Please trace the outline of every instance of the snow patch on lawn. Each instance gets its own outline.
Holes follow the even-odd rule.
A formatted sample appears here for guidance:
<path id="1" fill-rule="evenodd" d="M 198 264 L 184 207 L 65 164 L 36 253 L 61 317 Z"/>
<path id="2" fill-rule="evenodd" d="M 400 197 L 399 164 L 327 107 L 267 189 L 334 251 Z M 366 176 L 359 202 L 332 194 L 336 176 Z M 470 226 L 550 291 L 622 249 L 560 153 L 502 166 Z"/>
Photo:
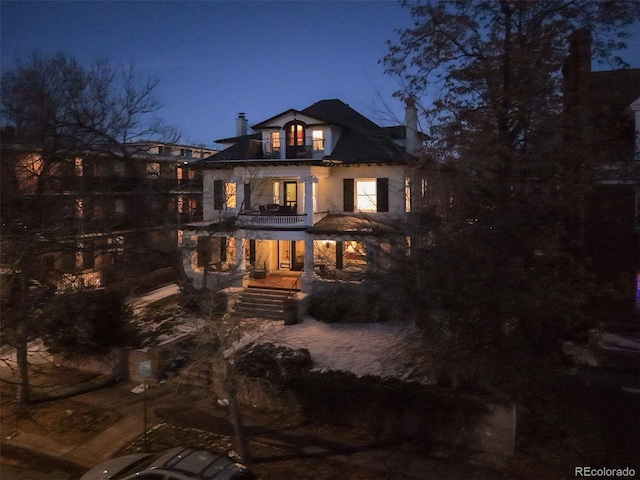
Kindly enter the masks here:
<path id="1" fill-rule="evenodd" d="M 418 341 L 420 333 L 416 327 L 410 324 L 395 322 L 373 323 L 343 323 L 327 324 L 307 316 L 302 323 L 286 326 L 281 322 L 266 322 L 240 339 L 231 348 L 236 351 L 245 346 L 254 343 L 272 343 L 296 349 L 303 348 L 309 350 L 314 363 L 314 370 L 332 370 L 349 371 L 358 376 L 369 375 L 384 377 L 391 377 L 429 383 L 424 367 L 424 361 Z"/>

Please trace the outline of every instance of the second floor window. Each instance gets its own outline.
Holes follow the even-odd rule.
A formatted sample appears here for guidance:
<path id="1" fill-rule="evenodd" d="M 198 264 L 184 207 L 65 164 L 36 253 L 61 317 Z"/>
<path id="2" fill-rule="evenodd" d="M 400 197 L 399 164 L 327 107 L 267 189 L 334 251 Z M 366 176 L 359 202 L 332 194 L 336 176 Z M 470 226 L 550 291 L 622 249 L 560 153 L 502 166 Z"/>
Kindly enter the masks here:
<path id="1" fill-rule="evenodd" d="M 375 212 L 376 210 L 377 185 L 375 179 L 356 179 L 355 184 L 355 190 L 356 198 L 355 196 L 356 209 L 363 212 Z"/>
<path id="2" fill-rule="evenodd" d="M 236 207 L 236 184 L 232 182 L 226 182 L 223 180 L 214 180 L 214 210 L 224 210 L 225 208 L 232 209 Z"/>
<path id="3" fill-rule="evenodd" d="M 273 150 L 279 150 L 280 148 L 280 133 L 278 132 L 271 132 L 270 135 L 270 144 Z"/>
<path id="4" fill-rule="evenodd" d="M 323 133 L 325 133 L 321 130 L 315 130 L 313 131 L 312 132 L 312 142 L 313 150 L 316 151 L 323 151 L 324 149 L 324 142 Z"/>
<path id="5" fill-rule="evenodd" d="M 290 123 L 287 128 L 287 145 L 295 147 L 298 146 L 304 146 L 305 134 L 304 127 L 301 123 Z"/>
<path id="6" fill-rule="evenodd" d="M 343 179 L 343 185 L 344 203 L 343 210 L 347 212 L 352 212 L 356 211 L 365 212 L 389 212 L 389 178 L 363 178 L 361 179 Z"/>

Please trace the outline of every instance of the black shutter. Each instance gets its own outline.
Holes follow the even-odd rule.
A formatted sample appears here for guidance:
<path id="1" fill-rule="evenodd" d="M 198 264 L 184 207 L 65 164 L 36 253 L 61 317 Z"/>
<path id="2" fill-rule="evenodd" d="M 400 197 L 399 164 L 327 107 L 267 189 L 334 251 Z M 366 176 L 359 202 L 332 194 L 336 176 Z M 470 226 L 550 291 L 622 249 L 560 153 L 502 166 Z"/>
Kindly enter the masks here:
<path id="1" fill-rule="evenodd" d="M 251 209 L 251 192 L 250 183 L 244 183 L 244 209 L 249 210 Z"/>
<path id="2" fill-rule="evenodd" d="M 255 263 L 256 259 L 256 241 L 254 240 L 249 240 L 249 263 L 253 265 Z"/>
<path id="3" fill-rule="evenodd" d="M 224 184 L 223 180 L 214 180 L 214 210 L 223 210 L 224 206 Z"/>
<path id="4" fill-rule="evenodd" d="M 389 212 L 389 182 L 388 178 L 378 178 L 377 181 L 376 202 L 377 204 L 377 212 Z"/>
<path id="5" fill-rule="evenodd" d="M 220 261 L 222 262 L 226 262 L 227 260 L 227 238 L 223 237 L 221 238 L 220 239 Z"/>
<path id="6" fill-rule="evenodd" d="M 343 270 L 343 253 L 344 249 L 343 248 L 344 242 L 342 241 L 336 241 L 336 269 L 339 270 Z"/>
<path id="7" fill-rule="evenodd" d="M 343 211 L 348 212 L 354 212 L 354 179 L 343 179 L 343 192 L 344 196 L 343 205 Z"/>

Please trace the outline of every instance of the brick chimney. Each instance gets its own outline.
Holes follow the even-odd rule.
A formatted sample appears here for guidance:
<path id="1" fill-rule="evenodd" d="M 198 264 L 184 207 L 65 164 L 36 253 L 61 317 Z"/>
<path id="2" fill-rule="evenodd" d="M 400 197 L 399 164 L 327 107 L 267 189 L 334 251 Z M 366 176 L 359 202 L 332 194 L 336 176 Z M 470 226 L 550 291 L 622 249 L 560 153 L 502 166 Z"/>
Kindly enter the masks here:
<path id="1" fill-rule="evenodd" d="M 578 141 L 586 138 L 589 134 L 588 115 L 590 96 L 591 59 L 591 35 L 589 29 L 582 28 L 575 31 L 568 37 L 569 51 L 562 70 L 563 79 L 564 113 L 564 136 L 566 142 Z"/>
<path id="2" fill-rule="evenodd" d="M 565 100 L 565 110 L 569 113 L 573 113 L 583 107 L 588 98 L 590 74 L 591 72 L 591 43 L 592 41 L 590 32 L 586 27 L 575 31 L 568 37 L 569 45 L 569 53 L 563 65 L 563 81 Z"/>
<path id="3" fill-rule="evenodd" d="M 240 112 L 237 119 L 236 120 L 236 136 L 243 136 L 248 134 L 248 121 L 245 117 L 245 113 L 241 112 Z"/>
<path id="4" fill-rule="evenodd" d="M 419 146 L 418 139 L 418 116 L 415 104 L 415 97 L 409 96 L 406 100 L 405 129 L 405 148 L 407 153 L 413 155 L 417 155 Z"/>

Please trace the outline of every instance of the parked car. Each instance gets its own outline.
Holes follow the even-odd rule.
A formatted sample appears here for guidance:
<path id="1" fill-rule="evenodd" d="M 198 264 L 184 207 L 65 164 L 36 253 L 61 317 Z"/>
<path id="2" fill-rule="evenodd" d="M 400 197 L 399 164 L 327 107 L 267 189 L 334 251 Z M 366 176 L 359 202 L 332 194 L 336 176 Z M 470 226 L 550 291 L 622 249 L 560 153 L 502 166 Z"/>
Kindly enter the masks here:
<path id="1" fill-rule="evenodd" d="M 191 447 L 176 447 L 159 454 L 142 453 L 113 458 L 97 466 L 82 476 L 80 480 L 242 480 L 256 480 L 256 476 L 244 466 L 235 462 L 231 458 L 205 450 Z"/>

